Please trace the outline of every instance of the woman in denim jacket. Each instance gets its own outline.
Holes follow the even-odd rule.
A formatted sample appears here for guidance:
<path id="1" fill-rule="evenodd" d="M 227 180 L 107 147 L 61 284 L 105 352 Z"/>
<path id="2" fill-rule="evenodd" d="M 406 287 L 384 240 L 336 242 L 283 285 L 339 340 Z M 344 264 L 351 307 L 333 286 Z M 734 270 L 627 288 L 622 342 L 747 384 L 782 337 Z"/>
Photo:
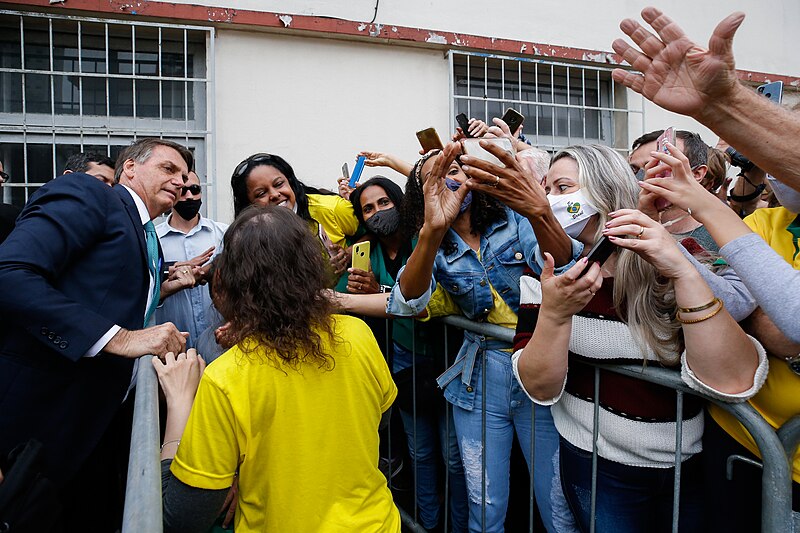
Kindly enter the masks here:
<path id="1" fill-rule="evenodd" d="M 455 160 L 461 149 L 458 143 L 448 143 L 443 152 L 431 151 L 417 162 L 406 186 L 405 219 L 414 222 L 420 238 L 392 291 L 387 308 L 390 315 L 413 316 L 423 311 L 438 281 L 468 319 L 515 328 L 520 296 L 519 279 L 526 264 L 538 272 L 537 257 L 541 258 L 540 247 L 553 255 L 561 270 L 569 267 L 582 251 L 582 245 L 567 236 L 551 212 L 545 193 L 534 175 L 509 154 L 482 141 L 482 146 L 500 159 L 506 168 L 461 155 L 462 168 Z M 463 460 L 470 502 L 470 531 L 502 532 L 509 495 L 509 459 L 515 429 L 530 469 L 531 463 L 532 404 L 515 381 L 511 365 L 511 343 L 465 331 L 463 344 L 453 366 L 437 379 L 453 409 L 456 431 Z M 549 409 L 537 407 L 534 482 L 540 512 L 549 531 L 555 531 L 552 518 L 563 510 L 551 506 L 554 472 L 552 457 L 556 454 L 558 442 Z M 486 472 L 482 483 L 483 462 Z M 483 431 L 483 411 L 486 425 Z"/>

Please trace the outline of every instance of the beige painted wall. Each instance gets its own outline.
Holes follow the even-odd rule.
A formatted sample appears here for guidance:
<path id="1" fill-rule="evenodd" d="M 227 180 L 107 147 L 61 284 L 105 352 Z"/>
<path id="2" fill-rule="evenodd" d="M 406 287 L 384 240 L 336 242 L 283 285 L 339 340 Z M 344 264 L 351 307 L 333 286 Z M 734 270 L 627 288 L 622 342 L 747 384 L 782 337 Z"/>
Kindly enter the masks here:
<path id="1" fill-rule="evenodd" d="M 608 0 L 601 2 L 589 0 L 512 0 L 496 3 L 479 0 L 406 0 L 393 2 L 385 0 L 379 4 L 375 23 L 387 26 L 396 25 L 574 47 L 610 51 L 612 40 L 622 36 L 617 24 L 625 17 L 638 17 L 642 7 L 655 4 L 665 10 L 693 39 L 705 44 L 718 21 L 731 12 L 739 10 L 747 13 L 747 18 L 737 34 L 735 51 L 739 68 L 789 75 L 800 75 L 800 63 L 797 59 L 795 47 L 797 31 L 800 27 L 800 3 L 796 0 L 672 0 L 668 2 L 648 0 Z M 373 17 L 376 0 L 295 0 L 288 2 L 284 0 L 167 0 L 173 2 L 288 14 L 286 22 L 290 28 L 292 14 L 332 17 L 347 20 L 369 22 Z M 368 35 L 369 28 L 364 27 L 364 35 Z"/>
<path id="2" fill-rule="evenodd" d="M 231 221 L 232 209 L 229 182 L 233 170 L 242 159 L 256 152 L 271 152 L 282 156 L 292 165 L 299 178 L 310 185 L 335 189 L 342 164 L 347 160 L 352 171 L 357 153 L 362 150 L 391 151 L 408 160 L 415 160 L 419 148 L 414 132 L 432 125 L 443 133 L 449 126 L 448 62 L 441 52 L 385 45 L 366 45 L 342 41 L 284 36 L 264 33 L 223 30 L 218 33 L 216 47 L 217 217 L 224 221 Z M 384 174 L 400 183 L 404 179 L 386 168 Z M 381 172 L 368 168 L 364 178 Z"/>

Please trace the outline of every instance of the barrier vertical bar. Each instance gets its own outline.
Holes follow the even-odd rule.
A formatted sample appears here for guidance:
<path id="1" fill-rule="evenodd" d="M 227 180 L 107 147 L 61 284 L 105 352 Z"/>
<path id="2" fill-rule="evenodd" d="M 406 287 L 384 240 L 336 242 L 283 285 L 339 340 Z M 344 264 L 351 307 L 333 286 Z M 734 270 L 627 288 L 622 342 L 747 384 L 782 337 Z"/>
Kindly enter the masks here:
<path id="1" fill-rule="evenodd" d="M 673 533 L 678 533 L 680 502 L 680 482 L 682 462 L 682 435 L 683 413 L 683 393 L 677 390 L 676 395 L 676 441 L 675 462 L 674 475 L 673 498 L 673 508 L 672 529 Z"/>
<path id="2" fill-rule="evenodd" d="M 144 356 L 139 359 L 129 461 L 124 510 L 122 532 L 127 533 L 151 532 L 156 533 L 163 531 L 159 436 L 158 386 L 156 374 L 151 362 L 152 356 Z"/>
<path id="3" fill-rule="evenodd" d="M 600 404 L 599 406 L 600 369 L 595 366 L 594 373 L 594 407 L 592 445 L 592 463 L 591 484 L 590 533 L 594 533 L 596 526 L 596 507 L 597 485 L 597 470 L 598 464 L 597 443 L 599 432 L 599 420 Z"/>

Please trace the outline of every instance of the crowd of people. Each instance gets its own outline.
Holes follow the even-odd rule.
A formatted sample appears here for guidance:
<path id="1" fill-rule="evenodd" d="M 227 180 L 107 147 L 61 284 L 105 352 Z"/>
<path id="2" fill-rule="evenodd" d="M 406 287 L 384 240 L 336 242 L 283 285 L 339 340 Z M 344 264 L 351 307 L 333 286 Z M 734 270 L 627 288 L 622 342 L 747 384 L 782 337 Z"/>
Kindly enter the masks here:
<path id="1" fill-rule="evenodd" d="M 405 187 L 380 174 L 333 192 L 305 185 L 282 155 L 258 152 L 243 160 L 230 175 L 235 217 L 230 226 L 201 215 L 203 189 L 189 149 L 165 139 L 143 138 L 123 150 L 115 163 L 101 154 L 75 154 L 60 176 L 38 190 L 22 210 L 3 204 L 0 214 L 0 521 L 14 531 L 115 531 L 120 525 L 137 367 L 150 353 L 164 398 L 161 456 L 164 531 L 332 531 L 399 532 L 401 520 L 381 457 L 383 428 L 400 422 L 413 472 L 418 523 L 427 531 L 503 532 L 509 507 L 514 439 L 518 441 L 542 524 L 548 532 L 586 532 L 594 515 L 596 531 L 672 531 L 676 450 L 681 460 L 679 531 L 757 531 L 760 527 L 761 471 L 748 462 L 727 476 L 729 455 L 760 459 L 754 438 L 720 403 L 749 402 L 775 429 L 800 412 L 800 325 L 795 318 L 800 286 L 800 151 L 792 150 L 800 133 L 800 115 L 770 102 L 737 81 L 732 52 L 733 35 L 745 17 L 737 12 L 719 23 L 706 49 L 693 42 L 661 11 L 646 7 L 641 16 L 655 33 L 629 18 L 619 26 L 635 45 L 619 38 L 612 46 L 636 71 L 615 69 L 613 79 L 668 110 L 690 116 L 724 138 L 713 148 L 691 131 L 677 131 L 675 144 L 658 142 L 665 130 L 649 132 L 634 141 L 627 158 L 602 145 L 573 145 L 551 154 L 531 145 L 499 117 L 489 125 L 474 118 L 440 149 L 425 151 L 414 164 L 387 152 L 362 152 L 366 165 L 405 177 Z M 687 396 L 678 414 L 672 389 L 602 369 L 597 387 L 596 363 L 672 367 L 698 396 Z M 449 359 L 432 318 L 450 314 L 515 331 L 514 342 L 464 330 L 460 348 Z M 800 512 L 800 454 L 793 465 L 793 509 Z M 462 142 L 468 133 L 494 160 L 465 153 Z M 351 256 L 368 242 L 369 268 L 356 268 Z M 742 170 L 735 184 L 725 178 L 731 164 Z M 610 251 L 601 258 L 589 253 L 600 242 Z M 510 141 L 511 153 L 491 139 Z"/>

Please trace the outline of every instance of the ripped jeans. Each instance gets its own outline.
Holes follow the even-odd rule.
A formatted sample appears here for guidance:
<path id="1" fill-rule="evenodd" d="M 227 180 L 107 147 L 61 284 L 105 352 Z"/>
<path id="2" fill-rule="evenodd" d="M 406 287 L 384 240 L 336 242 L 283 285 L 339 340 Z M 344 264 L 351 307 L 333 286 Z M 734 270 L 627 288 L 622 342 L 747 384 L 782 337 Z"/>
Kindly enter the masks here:
<path id="1" fill-rule="evenodd" d="M 479 356 L 476 361 L 468 387 L 459 379 L 454 379 L 447 384 L 448 400 L 462 388 L 475 396 L 473 408 L 469 410 L 454 404 L 453 411 L 456 432 L 464 466 L 469 498 L 469 531 L 474 532 L 502 532 L 509 500 L 509 474 L 511 450 L 515 431 L 530 471 L 531 464 L 532 404 L 514 377 L 509 353 L 491 349 L 485 349 L 485 366 Z M 548 531 L 574 531 L 574 522 L 562 492 L 558 470 L 558 438 L 549 407 L 535 405 L 534 489 L 541 516 Z M 488 391 L 485 401 L 485 446 L 483 442 L 483 378 L 484 366 L 486 371 L 485 384 Z M 485 490 L 481 479 L 484 456 L 486 465 Z"/>

